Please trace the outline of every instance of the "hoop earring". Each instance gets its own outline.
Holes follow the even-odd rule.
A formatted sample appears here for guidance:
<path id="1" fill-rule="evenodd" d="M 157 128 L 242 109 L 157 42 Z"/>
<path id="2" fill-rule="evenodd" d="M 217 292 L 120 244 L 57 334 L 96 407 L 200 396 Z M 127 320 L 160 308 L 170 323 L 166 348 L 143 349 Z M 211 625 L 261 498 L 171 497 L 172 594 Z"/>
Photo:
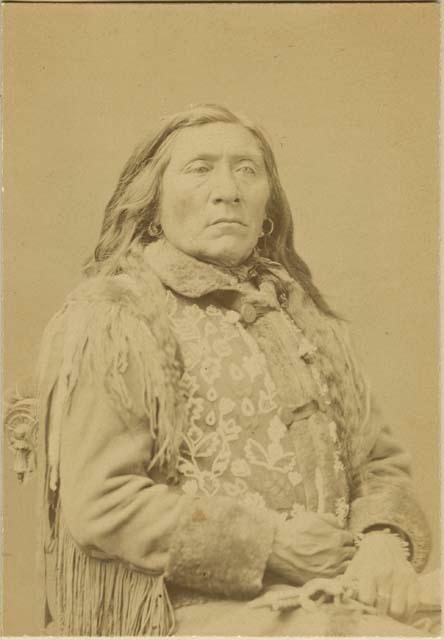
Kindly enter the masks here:
<path id="1" fill-rule="evenodd" d="M 261 232 L 260 237 L 269 236 L 271 236 L 274 230 L 274 224 L 273 220 L 269 217 L 267 216 L 264 220 L 262 230 L 262 234 Z M 265 223 L 267 223 L 268 221 L 268 229 L 265 228 Z"/>
<path id="2" fill-rule="evenodd" d="M 148 226 L 148 232 L 151 237 L 156 238 L 160 237 L 163 234 L 163 230 L 161 224 L 157 222 L 153 221 L 151 221 Z"/>

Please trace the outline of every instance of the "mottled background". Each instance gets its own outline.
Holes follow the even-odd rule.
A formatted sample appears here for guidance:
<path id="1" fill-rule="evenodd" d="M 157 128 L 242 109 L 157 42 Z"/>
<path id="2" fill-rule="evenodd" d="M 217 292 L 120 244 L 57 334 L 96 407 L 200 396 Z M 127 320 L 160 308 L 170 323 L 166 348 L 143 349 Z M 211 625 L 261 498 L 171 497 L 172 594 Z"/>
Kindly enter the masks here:
<path id="1" fill-rule="evenodd" d="M 350 319 L 367 371 L 390 423 L 413 454 L 417 488 L 431 522 L 435 543 L 429 567 L 436 567 L 439 557 L 438 294 L 438 97 L 439 5 L 414 4 L 314 5 L 32 5 L 4 5 L 5 50 L 4 285 L 4 385 L 12 386 L 31 375 L 42 330 L 69 290 L 79 281 L 81 265 L 96 242 L 103 210 L 122 165 L 137 141 L 161 116 L 200 101 L 220 102 L 263 123 L 273 140 L 283 181 L 295 214 L 297 248 L 311 266 L 316 280 L 332 305 Z M 9 451 L 5 451 L 4 480 L 4 634 L 37 634 L 35 555 L 37 526 L 35 482 L 20 489 L 13 478 Z"/>

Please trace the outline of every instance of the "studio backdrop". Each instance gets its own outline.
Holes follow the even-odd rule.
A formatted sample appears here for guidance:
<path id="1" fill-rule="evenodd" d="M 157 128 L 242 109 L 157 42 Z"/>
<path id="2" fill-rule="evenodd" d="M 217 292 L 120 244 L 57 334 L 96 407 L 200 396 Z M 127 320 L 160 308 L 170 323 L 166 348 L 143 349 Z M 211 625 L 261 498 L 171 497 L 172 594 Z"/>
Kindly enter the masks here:
<path id="1" fill-rule="evenodd" d="M 374 392 L 396 434 L 413 454 L 414 481 L 432 527 L 434 545 L 429 568 L 438 566 L 439 548 L 438 215 L 438 120 L 439 6 L 427 4 L 291 4 L 273 5 L 251 3 L 240 5 L 115 4 L 47 5 L 12 4 L 4 6 L 5 57 L 4 222 L 4 388 L 26 386 L 34 368 L 42 331 L 69 291 L 80 281 L 82 266 L 96 243 L 105 205 L 123 165 L 134 146 L 162 116 L 201 102 L 218 102 L 263 124 L 273 142 L 284 186 L 294 213 L 297 249 L 311 267 L 315 281 L 332 307 L 348 320 Z M 16 635 L 38 633 L 36 552 L 38 525 L 36 482 L 19 487 L 12 471 L 11 453 L 4 447 L 4 634 Z"/>

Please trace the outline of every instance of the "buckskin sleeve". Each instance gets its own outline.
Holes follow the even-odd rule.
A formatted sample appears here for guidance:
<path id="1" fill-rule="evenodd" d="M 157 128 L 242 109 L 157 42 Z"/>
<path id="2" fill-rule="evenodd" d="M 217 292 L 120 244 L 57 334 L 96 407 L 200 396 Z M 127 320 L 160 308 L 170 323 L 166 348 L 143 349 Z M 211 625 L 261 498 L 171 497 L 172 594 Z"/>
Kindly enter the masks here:
<path id="1" fill-rule="evenodd" d="M 417 571 L 421 571 L 426 564 L 430 550 L 430 532 L 425 516 L 413 492 L 410 471 L 410 457 L 403 449 L 392 434 L 390 428 L 383 422 L 380 411 L 373 400 L 367 425 L 368 432 L 376 434 L 373 438 L 374 442 L 368 454 L 355 471 L 349 522 L 350 529 L 355 533 L 361 533 L 378 528 L 388 528 L 398 533 L 408 541 L 410 548 L 410 560 Z"/>
<path id="2" fill-rule="evenodd" d="M 159 474 L 148 469 L 153 453 L 154 438 L 143 407 L 138 368 L 133 365 L 137 354 L 132 346 L 138 326 L 128 317 L 123 317 L 127 330 L 124 342 L 128 348 L 122 381 L 128 394 L 127 409 L 118 411 L 108 391 L 109 382 L 100 374 L 103 369 L 90 348 L 91 336 L 85 346 L 69 402 L 64 405 L 60 398 L 60 389 L 55 388 L 53 413 L 61 412 L 60 455 L 60 498 L 63 521 L 76 544 L 83 552 L 94 557 L 114 559 L 132 568 L 146 572 L 163 574 L 170 581 L 209 593 L 237 596 L 254 595 L 260 590 L 266 562 L 271 551 L 275 527 L 275 513 L 266 509 L 260 511 L 252 510 L 233 499 L 224 497 L 196 498 L 183 494 L 178 487 L 161 480 Z M 123 363 L 116 357 L 113 361 L 118 365 Z"/>

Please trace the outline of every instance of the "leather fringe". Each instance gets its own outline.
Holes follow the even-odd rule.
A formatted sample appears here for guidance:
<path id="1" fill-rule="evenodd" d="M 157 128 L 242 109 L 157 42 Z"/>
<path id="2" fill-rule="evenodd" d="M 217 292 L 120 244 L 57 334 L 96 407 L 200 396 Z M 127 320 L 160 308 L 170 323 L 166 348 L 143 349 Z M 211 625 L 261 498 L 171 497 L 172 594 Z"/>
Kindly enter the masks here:
<path id="1" fill-rule="evenodd" d="M 174 611 L 169 598 L 163 575 L 150 575 L 130 568 L 114 560 L 99 559 L 89 556 L 77 547 L 65 526 L 60 523 L 57 550 L 57 570 L 56 583 L 59 632 L 64 636 L 170 636 L 175 626 Z"/>
<path id="2" fill-rule="evenodd" d="M 155 467 L 167 471 L 168 478 L 173 480 L 177 475 L 177 456 L 186 417 L 180 390 L 181 364 L 178 359 L 177 346 L 168 324 L 162 286 L 155 275 L 148 273 L 144 279 L 134 280 L 124 275 L 113 278 L 96 278 L 86 282 L 73 292 L 62 310 L 52 319 L 45 332 L 39 359 L 39 395 L 42 414 L 40 423 L 44 426 L 51 413 L 51 422 L 46 438 L 46 451 L 50 490 L 57 492 L 58 482 L 61 432 L 64 413 L 69 412 L 72 399 L 83 367 L 88 367 L 103 383 L 118 412 L 128 417 L 135 411 L 146 415 L 154 441 L 154 450 L 148 469 Z M 125 376 L 130 360 L 140 382 L 137 397 L 135 390 L 127 388 Z"/>

